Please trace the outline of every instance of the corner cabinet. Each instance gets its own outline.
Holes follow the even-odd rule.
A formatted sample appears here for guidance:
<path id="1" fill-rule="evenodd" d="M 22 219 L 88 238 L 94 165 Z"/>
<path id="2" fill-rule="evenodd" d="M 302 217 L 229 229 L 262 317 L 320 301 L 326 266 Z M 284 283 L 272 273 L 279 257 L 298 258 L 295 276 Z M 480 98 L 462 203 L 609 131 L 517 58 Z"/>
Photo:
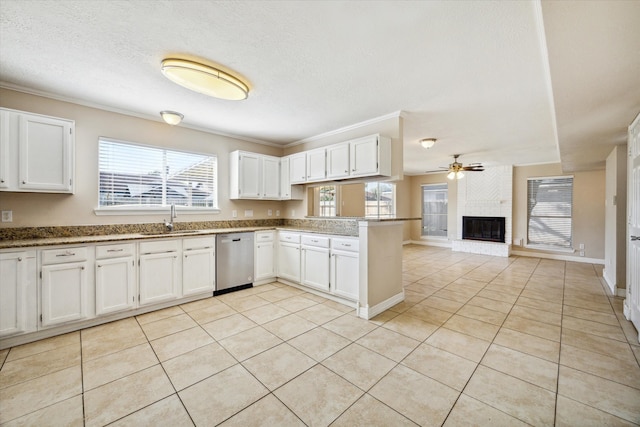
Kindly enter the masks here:
<path id="1" fill-rule="evenodd" d="M 21 251 L 17 252 L 0 253 L 0 270 L 1 274 L 0 287 L 0 337 L 4 337 L 36 331 L 37 327 L 36 256 L 36 251 Z"/>
<path id="2" fill-rule="evenodd" d="M 69 120 L 2 108 L 0 114 L 0 191 L 26 192 L 73 193 L 74 157 L 74 122 Z"/>
<path id="3" fill-rule="evenodd" d="M 230 153 L 230 199 L 250 199 L 279 200 L 280 196 L 280 159 L 276 157 L 241 151 L 235 151 Z"/>

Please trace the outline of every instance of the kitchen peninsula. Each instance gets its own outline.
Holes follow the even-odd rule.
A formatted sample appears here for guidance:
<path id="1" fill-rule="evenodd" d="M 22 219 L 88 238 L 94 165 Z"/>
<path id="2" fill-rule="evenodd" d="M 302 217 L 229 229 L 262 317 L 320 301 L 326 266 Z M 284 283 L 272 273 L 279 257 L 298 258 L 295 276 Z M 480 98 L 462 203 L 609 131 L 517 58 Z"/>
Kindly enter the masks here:
<path id="1" fill-rule="evenodd" d="M 215 234 L 248 231 L 259 233 L 269 231 L 273 234 L 297 234 L 308 241 L 326 239 L 327 245 L 325 252 L 334 261 L 326 263 L 327 271 L 322 272 L 328 279 L 330 267 L 332 280 L 324 290 L 306 286 L 304 280 L 283 279 L 282 281 L 310 292 L 319 294 L 355 308 L 359 317 L 369 319 L 405 299 L 402 284 L 402 231 L 403 219 L 348 219 L 261 220 L 179 223 L 175 231 L 167 233 L 155 224 L 0 229 L 0 261 L 2 265 L 4 280 L 10 281 L 13 297 L 2 300 L 2 311 L 13 315 L 4 317 L 0 330 L 0 348 L 8 347 L 212 296 L 215 278 L 213 267 L 208 264 L 193 264 L 196 253 L 209 253 L 215 257 Z M 355 292 L 345 294 L 335 290 L 336 273 L 332 270 L 341 267 L 335 261 L 341 253 L 337 245 L 349 246 L 353 243 L 351 259 L 357 261 L 357 275 L 353 270 L 346 276 Z M 144 280 L 151 271 L 144 265 L 157 257 L 163 257 L 160 266 L 170 265 L 167 285 L 155 290 L 155 280 Z M 275 264 L 279 254 L 274 238 L 272 257 L 271 277 L 262 284 L 279 280 L 282 274 Z M 205 282 L 196 284 L 194 276 L 188 273 L 195 268 L 210 272 Z M 111 271 L 107 281 L 104 271 Z M 294 263 L 303 261 L 301 255 Z"/>

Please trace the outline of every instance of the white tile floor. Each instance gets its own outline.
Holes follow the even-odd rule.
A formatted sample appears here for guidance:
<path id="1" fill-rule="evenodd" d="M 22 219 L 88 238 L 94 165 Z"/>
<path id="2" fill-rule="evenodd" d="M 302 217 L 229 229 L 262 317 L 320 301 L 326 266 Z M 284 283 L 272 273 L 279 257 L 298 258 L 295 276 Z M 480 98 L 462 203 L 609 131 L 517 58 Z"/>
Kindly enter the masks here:
<path id="1" fill-rule="evenodd" d="M 0 424 L 10 426 L 87 426 L 116 425 L 121 426 L 304 425 L 365 426 L 436 425 L 457 426 L 530 425 L 589 426 L 640 424 L 640 347 L 634 327 L 622 317 L 622 299 L 606 296 L 597 265 L 514 257 L 508 259 L 457 253 L 444 248 L 405 246 L 403 257 L 406 300 L 369 322 L 356 317 L 352 309 L 294 288 L 276 283 L 191 303 L 0 351 Z"/>

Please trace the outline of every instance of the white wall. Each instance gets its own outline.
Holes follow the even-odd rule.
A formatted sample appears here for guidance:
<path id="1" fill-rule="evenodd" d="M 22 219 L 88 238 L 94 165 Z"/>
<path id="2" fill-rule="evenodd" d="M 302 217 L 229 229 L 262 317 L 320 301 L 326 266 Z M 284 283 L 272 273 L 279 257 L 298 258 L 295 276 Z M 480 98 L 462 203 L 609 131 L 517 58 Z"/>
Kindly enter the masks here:
<path id="1" fill-rule="evenodd" d="M 605 223 L 605 264 L 603 272 L 603 276 L 612 293 L 624 296 L 626 287 L 626 212 L 627 208 L 626 197 L 627 188 L 626 181 L 627 166 L 626 145 L 615 146 L 607 158 L 606 163 L 606 174 Z"/>

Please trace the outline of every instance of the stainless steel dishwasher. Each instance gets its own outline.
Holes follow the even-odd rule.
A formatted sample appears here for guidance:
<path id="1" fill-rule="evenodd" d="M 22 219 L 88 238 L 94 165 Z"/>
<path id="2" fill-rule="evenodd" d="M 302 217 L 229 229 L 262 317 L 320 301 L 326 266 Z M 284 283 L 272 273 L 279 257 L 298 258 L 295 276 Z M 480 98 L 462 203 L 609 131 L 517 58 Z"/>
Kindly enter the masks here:
<path id="1" fill-rule="evenodd" d="M 254 268 L 254 232 L 242 232 L 216 235 L 216 284 L 214 295 L 218 295 L 235 290 L 251 287 L 253 282 Z"/>

